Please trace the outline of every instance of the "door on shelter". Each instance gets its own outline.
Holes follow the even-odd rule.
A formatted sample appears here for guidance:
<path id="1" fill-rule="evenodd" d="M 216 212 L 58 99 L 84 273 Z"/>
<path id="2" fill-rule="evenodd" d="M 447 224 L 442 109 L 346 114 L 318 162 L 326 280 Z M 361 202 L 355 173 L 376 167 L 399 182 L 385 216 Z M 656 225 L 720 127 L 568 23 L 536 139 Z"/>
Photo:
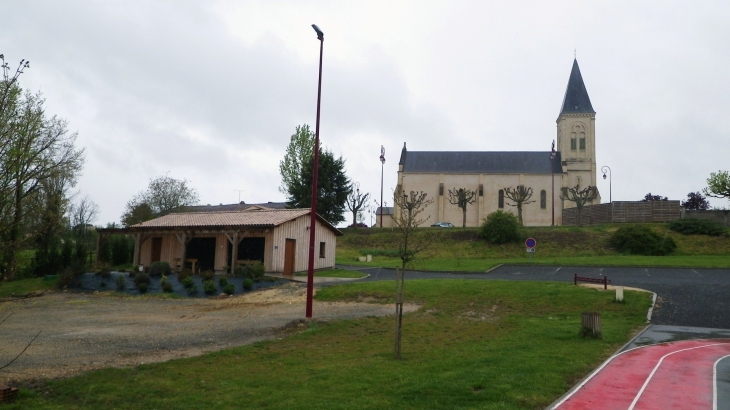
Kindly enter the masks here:
<path id="1" fill-rule="evenodd" d="M 158 262 L 161 260 L 162 238 L 153 238 L 152 242 L 151 263 Z"/>
<path id="2" fill-rule="evenodd" d="M 285 255 L 283 275 L 293 275 L 294 271 L 295 262 L 296 244 L 296 239 L 286 239 L 285 246 Z"/>

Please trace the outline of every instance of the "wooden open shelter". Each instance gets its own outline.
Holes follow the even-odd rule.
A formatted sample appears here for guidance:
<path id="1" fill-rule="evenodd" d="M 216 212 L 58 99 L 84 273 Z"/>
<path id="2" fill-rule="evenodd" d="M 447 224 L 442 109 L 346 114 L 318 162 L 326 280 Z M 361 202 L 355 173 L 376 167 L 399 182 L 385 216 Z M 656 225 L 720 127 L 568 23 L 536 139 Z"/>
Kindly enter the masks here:
<path id="1" fill-rule="evenodd" d="M 307 270 L 309 249 L 310 209 L 261 209 L 257 208 L 242 211 L 175 213 L 121 229 L 98 229 L 97 254 L 103 242 L 112 234 L 123 233 L 133 235 L 135 242 L 133 264 L 146 266 L 158 261 L 168 262 L 175 271 L 188 267 L 197 272 L 204 270 L 224 271 L 240 265 L 258 261 L 263 262 L 266 271 L 287 274 Z M 335 264 L 336 237 L 343 234 L 318 214 L 315 236 L 315 269 L 333 268 Z"/>

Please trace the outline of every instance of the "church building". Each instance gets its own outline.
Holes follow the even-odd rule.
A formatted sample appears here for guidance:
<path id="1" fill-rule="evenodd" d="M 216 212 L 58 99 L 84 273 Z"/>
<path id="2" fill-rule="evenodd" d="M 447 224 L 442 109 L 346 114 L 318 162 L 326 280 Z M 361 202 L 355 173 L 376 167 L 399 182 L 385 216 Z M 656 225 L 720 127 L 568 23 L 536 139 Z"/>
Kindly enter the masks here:
<path id="1" fill-rule="evenodd" d="M 462 226 L 463 211 L 458 206 L 450 203 L 448 191 L 462 188 L 477 192 L 474 203 L 467 205 L 466 226 L 473 227 L 479 226 L 484 218 L 499 209 L 517 215 L 517 209 L 512 201 L 505 196 L 505 188 L 515 189 L 519 186 L 532 189 L 531 203 L 523 204 L 523 221 L 525 226 L 537 226 L 562 225 L 562 208 L 574 207 L 574 203 L 560 199 L 561 187 L 596 186 L 595 121 L 595 112 L 592 106 L 576 60 L 574 60 L 561 110 L 557 120 L 557 141 L 556 152 L 546 151 L 409 151 L 404 143 L 400 158 L 396 192 L 424 191 L 434 202 L 426 208 L 423 217 L 429 217 L 425 224 L 429 225 L 438 222 L 450 222 L 456 226 Z M 600 203 L 600 197 L 587 205 Z M 393 221 L 384 220 L 384 226 L 390 225 Z M 393 214 L 398 215 L 397 207 Z"/>

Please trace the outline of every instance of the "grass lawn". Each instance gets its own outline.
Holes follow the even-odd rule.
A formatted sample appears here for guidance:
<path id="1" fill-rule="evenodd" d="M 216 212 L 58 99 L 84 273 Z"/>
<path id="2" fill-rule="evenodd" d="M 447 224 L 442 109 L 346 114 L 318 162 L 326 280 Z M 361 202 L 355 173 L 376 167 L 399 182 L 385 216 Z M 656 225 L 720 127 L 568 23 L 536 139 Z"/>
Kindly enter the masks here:
<path id="1" fill-rule="evenodd" d="M 330 269 L 332 270 L 315 271 L 313 276 L 321 277 L 344 278 L 362 278 L 367 276 L 367 274 L 355 271 L 351 271 L 343 269 Z M 307 276 L 307 272 L 300 272 L 294 276 Z"/>
<path id="2" fill-rule="evenodd" d="M 485 271 L 500 264 L 529 264 L 572 266 L 624 266 L 659 267 L 730 268 L 730 236 L 683 235 L 669 230 L 666 224 L 644 224 L 662 236 L 673 238 L 677 245 L 676 252 L 668 256 L 641 256 L 620 254 L 609 246 L 609 239 L 620 224 L 579 227 L 528 227 L 523 229 L 522 236 L 536 238 L 537 250 L 531 262 L 523 242 L 497 245 L 490 244 L 479 238 L 477 228 L 452 228 L 446 229 L 424 228 L 417 231 L 417 235 L 434 235 L 433 244 L 420 255 L 412 268 L 417 269 L 440 271 Z M 387 228 L 372 228 L 368 229 L 343 229 L 345 235 L 337 239 L 337 264 L 362 266 L 391 267 L 401 266 L 397 255 L 399 237 L 397 231 Z M 369 254 L 373 256 L 373 262 L 360 262 L 357 258 Z"/>
<path id="3" fill-rule="evenodd" d="M 31 279 L 25 279 L 7 282 L 0 282 L 0 298 L 9 297 L 13 295 L 18 296 L 26 295 L 31 292 L 42 291 L 53 288 L 57 283 L 59 279 L 48 280 L 44 280 L 44 278 L 33 278 Z"/>
<path id="4" fill-rule="evenodd" d="M 404 316 L 403 341 L 403 360 L 392 359 L 393 317 L 378 317 L 328 322 L 310 322 L 305 330 L 279 340 L 258 343 L 198 357 L 121 369 L 107 369 L 64 380 L 49 381 L 44 394 L 22 389 L 18 401 L 4 409 L 136 409 L 143 408 L 206 409 L 251 408 L 296 409 L 448 409 L 471 408 L 496 409 L 528 409 L 543 408 L 556 399 L 629 339 L 632 333 L 643 326 L 651 294 L 626 291 L 625 303 L 613 303 L 613 293 L 555 283 L 462 280 L 412 280 L 405 283 L 407 301 L 422 304 L 422 309 Z M 333 286 L 318 290 L 317 301 L 354 300 L 369 296 L 383 302 L 392 302 L 393 282 L 370 282 Z M 579 338 L 580 312 L 595 311 L 602 313 L 603 340 Z"/>

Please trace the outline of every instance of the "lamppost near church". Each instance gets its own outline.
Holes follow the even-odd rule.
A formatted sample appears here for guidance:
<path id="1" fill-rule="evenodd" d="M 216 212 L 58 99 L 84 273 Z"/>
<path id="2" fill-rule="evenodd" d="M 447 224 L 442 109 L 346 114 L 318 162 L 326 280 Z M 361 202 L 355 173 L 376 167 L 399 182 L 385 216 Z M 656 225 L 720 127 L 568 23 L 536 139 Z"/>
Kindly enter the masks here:
<path id="1" fill-rule="evenodd" d="M 608 172 L 609 182 L 609 193 L 610 203 L 612 203 L 612 173 L 610 167 L 606 166 L 604 166 L 600 169 L 603 173 L 603 179 L 606 180 L 607 178 L 606 172 Z"/>

